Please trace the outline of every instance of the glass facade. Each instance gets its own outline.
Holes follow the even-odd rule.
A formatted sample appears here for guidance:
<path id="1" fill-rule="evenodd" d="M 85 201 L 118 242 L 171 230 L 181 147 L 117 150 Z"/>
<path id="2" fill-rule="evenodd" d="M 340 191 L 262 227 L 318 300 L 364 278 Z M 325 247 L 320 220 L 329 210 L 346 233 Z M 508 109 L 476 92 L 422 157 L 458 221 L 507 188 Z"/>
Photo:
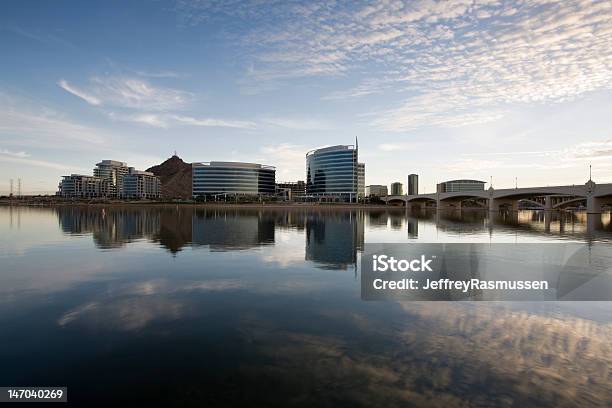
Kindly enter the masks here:
<path id="1" fill-rule="evenodd" d="M 416 174 L 412 174 L 408 175 L 408 195 L 417 195 L 419 190 L 418 183 L 418 175 Z"/>
<path id="2" fill-rule="evenodd" d="M 273 195 L 275 192 L 275 168 L 271 166 L 267 166 L 259 164 L 235 162 L 211 162 L 209 163 L 194 163 L 192 175 L 192 190 L 193 196 L 219 195 L 227 194 L 230 195 Z"/>
<path id="3" fill-rule="evenodd" d="M 391 184 L 391 195 L 403 195 L 403 186 L 401 182 L 395 182 Z"/>
<path id="4" fill-rule="evenodd" d="M 342 145 L 319 149 L 308 152 L 306 156 L 307 174 L 306 189 L 308 195 L 323 198 L 328 198 L 339 199 L 345 201 L 356 201 L 358 190 L 358 151 L 353 145 Z"/>

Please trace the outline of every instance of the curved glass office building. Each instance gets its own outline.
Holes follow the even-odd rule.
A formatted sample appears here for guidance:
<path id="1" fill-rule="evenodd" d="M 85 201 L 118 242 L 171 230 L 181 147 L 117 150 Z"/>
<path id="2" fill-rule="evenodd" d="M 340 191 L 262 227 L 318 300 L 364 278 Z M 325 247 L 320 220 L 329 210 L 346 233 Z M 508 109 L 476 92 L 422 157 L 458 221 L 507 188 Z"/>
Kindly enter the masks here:
<path id="1" fill-rule="evenodd" d="M 267 166 L 253 163 L 231 162 L 210 162 L 206 163 L 192 163 L 192 192 L 193 196 L 245 195 L 273 195 L 275 192 L 275 168 L 271 166 Z"/>
<path id="2" fill-rule="evenodd" d="M 338 145 L 314 150 L 307 153 L 306 157 L 307 175 L 307 180 L 306 185 L 307 195 L 322 199 L 327 199 L 345 201 L 356 201 L 358 196 L 358 187 L 359 183 L 358 174 L 358 151 L 356 147 L 352 145 Z"/>

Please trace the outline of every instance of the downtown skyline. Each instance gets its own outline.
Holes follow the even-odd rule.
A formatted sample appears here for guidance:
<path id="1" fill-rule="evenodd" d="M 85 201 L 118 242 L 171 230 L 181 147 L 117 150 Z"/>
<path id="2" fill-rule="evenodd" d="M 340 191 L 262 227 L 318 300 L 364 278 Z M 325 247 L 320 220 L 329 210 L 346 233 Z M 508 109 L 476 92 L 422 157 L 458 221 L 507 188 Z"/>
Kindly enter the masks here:
<path id="1" fill-rule="evenodd" d="M 325 145 L 350 144 L 359 137 L 359 162 L 366 162 L 366 184 L 406 183 L 407 174 L 418 173 L 422 192 L 433 192 L 438 181 L 461 178 L 492 180 L 495 188 L 522 186 L 582 184 L 588 179 L 590 162 L 596 183 L 612 182 L 612 140 L 609 115 L 612 99 L 612 3 L 601 1 L 543 1 L 363 2 L 233 2 L 198 1 L 109 3 L 105 2 L 5 3 L 0 21 L 0 49 L 6 62 L 0 65 L 0 195 L 9 191 L 9 179 L 22 179 L 23 192 L 55 192 L 60 175 L 91 172 L 90 163 L 103 159 L 123 160 L 143 169 L 161 163 L 175 152 L 186 161 L 246 161 L 276 166 L 278 181 L 305 180 L 305 152 Z"/>

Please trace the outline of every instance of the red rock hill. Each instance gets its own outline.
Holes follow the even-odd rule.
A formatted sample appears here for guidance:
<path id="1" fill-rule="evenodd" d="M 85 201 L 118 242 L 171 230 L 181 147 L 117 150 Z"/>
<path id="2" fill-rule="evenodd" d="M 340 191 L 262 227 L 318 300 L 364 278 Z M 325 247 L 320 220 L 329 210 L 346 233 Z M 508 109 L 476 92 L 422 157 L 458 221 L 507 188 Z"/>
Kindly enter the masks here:
<path id="1" fill-rule="evenodd" d="M 192 185 L 192 168 L 191 163 L 186 163 L 179 157 L 174 155 L 161 164 L 148 168 L 147 171 L 151 172 L 160 177 L 162 188 L 162 196 L 165 198 L 190 198 Z"/>

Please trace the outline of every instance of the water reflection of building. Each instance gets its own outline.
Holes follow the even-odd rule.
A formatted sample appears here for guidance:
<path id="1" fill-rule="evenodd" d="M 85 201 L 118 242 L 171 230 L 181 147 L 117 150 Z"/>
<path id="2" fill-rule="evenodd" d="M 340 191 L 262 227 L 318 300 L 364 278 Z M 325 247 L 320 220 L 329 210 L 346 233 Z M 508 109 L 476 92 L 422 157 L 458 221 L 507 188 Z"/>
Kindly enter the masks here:
<path id="1" fill-rule="evenodd" d="M 152 238 L 160 229 L 159 211 L 154 211 L 139 209 L 112 208 L 110 209 L 100 208 L 60 207 L 57 211 L 60 226 L 65 233 L 74 234 L 92 234 L 96 246 L 103 248 L 112 248 L 122 246 L 131 241 L 144 238 Z"/>
<path id="2" fill-rule="evenodd" d="M 211 250 L 230 250 L 247 249 L 266 244 L 274 243 L 275 229 L 275 220 L 273 215 L 264 211 L 218 210 L 196 210 L 193 215 L 192 222 L 192 241 L 194 245 L 204 245 L 209 246 Z"/>
<path id="3" fill-rule="evenodd" d="M 340 212 L 318 213 L 310 213 L 306 220 L 306 260 L 313 261 L 323 267 L 331 269 L 346 269 L 348 265 L 354 265 L 357 260 L 357 251 L 363 249 L 364 237 L 364 212 L 344 211 Z"/>
<path id="4" fill-rule="evenodd" d="M 304 230 L 306 226 L 306 222 L 307 214 L 305 211 L 293 211 L 274 211 L 272 214 L 274 218 L 275 222 L 275 227 L 279 229 L 292 229 L 300 231 Z"/>
<path id="5" fill-rule="evenodd" d="M 388 223 L 388 212 L 383 210 L 372 210 L 367 212 L 368 218 L 368 223 L 370 228 L 386 228 Z"/>

